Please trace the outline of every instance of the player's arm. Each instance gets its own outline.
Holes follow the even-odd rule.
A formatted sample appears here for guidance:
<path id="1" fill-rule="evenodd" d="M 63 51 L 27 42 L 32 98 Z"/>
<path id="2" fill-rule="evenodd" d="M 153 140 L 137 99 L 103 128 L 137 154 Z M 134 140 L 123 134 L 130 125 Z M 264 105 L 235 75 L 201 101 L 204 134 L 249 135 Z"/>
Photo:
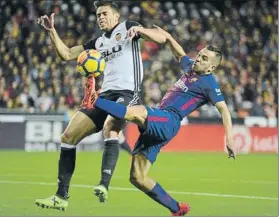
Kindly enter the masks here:
<path id="1" fill-rule="evenodd" d="M 49 34 L 53 45 L 58 55 L 62 60 L 67 61 L 77 59 L 77 58 L 79 55 L 84 49 L 84 48 L 82 45 L 76 46 L 70 48 L 66 46 L 57 33 L 54 27 L 53 29 L 49 31 Z"/>
<path id="2" fill-rule="evenodd" d="M 54 26 L 54 14 L 53 12 L 49 18 L 47 15 L 41 16 L 43 17 L 38 18 L 38 23 L 44 27 L 48 32 L 50 36 L 52 43 L 59 57 L 63 60 L 72 60 L 77 58 L 80 53 L 84 50 L 84 47 L 82 45 L 73 47 L 71 48 L 67 47 L 63 41 L 61 39 L 57 33 L 57 32 Z"/>
<path id="3" fill-rule="evenodd" d="M 157 43 L 165 43 L 166 41 L 166 37 L 154 29 L 152 29 L 141 27 L 134 27 L 134 31 L 138 34 L 143 38 L 147 40 L 149 40 L 153 41 Z"/>
<path id="4" fill-rule="evenodd" d="M 224 97 L 216 80 L 209 77 L 208 77 L 206 82 L 203 85 L 204 89 L 204 93 L 205 95 L 212 104 L 215 105 L 219 112 L 221 116 L 225 130 L 226 138 L 226 145 L 228 152 L 229 158 L 231 158 L 235 159 L 235 154 L 233 145 L 232 126 L 231 114 L 230 113 L 226 103 L 225 102 Z"/>
<path id="5" fill-rule="evenodd" d="M 135 39 L 142 38 L 153 41 L 159 43 L 165 43 L 166 41 L 166 40 L 165 36 L 161 34 L 157 31 L 155 29 L 151 29 L 142 27 L 143 26 L 138 23 L 133 21 L 126 21 L 127 35 L 127 36 L 130 40 Z"/>
<path id="6" fill-rule="evenodd" d="M 62 41 L 57 32 L 54 26 L 48 31 L 52 43 L 56 51 L 56 52 L 61 59 L 61 60 L 66 61 L 68 61 L 76 59 L 79 55 L 84 49 L 85 48 L 81 45 L 72 47 L 72 48 L 67 47 L 63 41 Z"/>
<path id="7" fill-rule="evenodd" d="M 223 123 L 223 125 L 225 129 L 226 137 L 226 142 L 227 148 L 229 155 L 229 159 L 230 157 L 235 158 L 235 153 L 233 147 L 233 143 L 232 126 L 232 122 L 231 115 L 228 108 L 226 103 L 224 102 L 226 101 L 219 101 L 221 102 L 217 102 L 215 105 L 219 112 L 221 116 Z"/>
<path id="8" fill-rule="evenodd" d="M 166 42 L 169 44 L 172 51 L 177 60 L 180 62 L 181 58 L 184 56 L 186 56 L 186 54 L 182 47 L 168 32 L 156 25 L 153 25 L 158 32 L 166 37 Z"/>

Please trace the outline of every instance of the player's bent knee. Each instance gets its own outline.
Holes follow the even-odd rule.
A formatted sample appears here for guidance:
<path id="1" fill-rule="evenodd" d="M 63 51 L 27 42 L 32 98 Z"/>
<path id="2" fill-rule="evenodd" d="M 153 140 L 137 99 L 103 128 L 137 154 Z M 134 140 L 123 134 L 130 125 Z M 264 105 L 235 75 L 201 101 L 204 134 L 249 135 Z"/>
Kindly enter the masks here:
<path id="1" fill-rule="evenodd" d="M 123 120 L 118 120 L 112 119 L 108 121 L 107 121 L 104 126 L 103 131 L 104 138 L 117 138 L 118 136 L 118 134 L 122 129 L 125 123 Z"/>
<path id="2" fill-rule="evenodd" d="M 143 183 L 143 179 L 138 176 L 134 175 L 130 175 L 129 182 L 130 180 L 130 183 L 137 187 L 140 187 Z"/>
<path id="3" fill-rule="evenodd" d="M 125 120 L 132 122 L 140 126 L 144 126 L 147 116 L 147 111 L 145 107 L 140 105 L 139 106 L 135 106 L 129 107 L 128 106 L 127 111 L 125 116 Z"/>
<path id="4" fill-rule="evenodd" d="M 132 183 L 135 187 L 140 188 L 144 187 L 145 185 L 145 178 L 142 174 L 134 172 L 130 174 L 130 178 L 129 178 L 131 185 Z"/>
<path id="5" fill-rule="evenodd" d="M 65 131 L 62 135 L 61 133 L 61 143 L 69 144 L 74 145 L 73 142 L 72 136 L 66 132 Z"/>

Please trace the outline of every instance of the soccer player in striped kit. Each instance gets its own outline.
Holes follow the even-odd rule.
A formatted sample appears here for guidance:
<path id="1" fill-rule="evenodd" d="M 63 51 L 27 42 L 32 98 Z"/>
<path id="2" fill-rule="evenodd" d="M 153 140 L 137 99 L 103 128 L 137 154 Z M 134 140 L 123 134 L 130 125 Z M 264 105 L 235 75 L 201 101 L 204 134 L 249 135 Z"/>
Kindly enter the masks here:
<path id="1" fill-rule="evenodd" d="M 169 43 L 175 56 L 179 60 L 183 75 L 166 94 L 163 98 L 158 108 L 152 108 L 148 106 L 140 105 L 129 107 L 104 99 L 93 91 L 91 96 L 92 102 L 92 106 L 105 111 L 117 118 L 132 122 L 138 125 L 140 135 L 133 151 L 132 163 L 130 173 L 130 182 L 141 191 L 158 203 L 170 210 L 173 216 L 182 216 L 188 213 L 190 209 L 189 205 L 185 203 L 180 203 L 169 195 L 159 183 L 149 176 L 149 171 L 161 149 L 171 141 L 177 133 L 180 128 L 180 123 L 183 118 L 201 106 L 209 102 L 216 106 L 222 118 L 226 136 L 226 142 L 229 158 L 235 159 L 235 154 L 233 145 L 231 116 L 219 86 L 212 73 L 220 63 L 222 58 L 222 52 L 217 48 L 210 45 L 200 50 L 194 61 L 187 56 L 182 48 L 172 37 L 169 33 L 158 27 L 156 27 L 159 32 L 166 37 L 167 42 Z"/>

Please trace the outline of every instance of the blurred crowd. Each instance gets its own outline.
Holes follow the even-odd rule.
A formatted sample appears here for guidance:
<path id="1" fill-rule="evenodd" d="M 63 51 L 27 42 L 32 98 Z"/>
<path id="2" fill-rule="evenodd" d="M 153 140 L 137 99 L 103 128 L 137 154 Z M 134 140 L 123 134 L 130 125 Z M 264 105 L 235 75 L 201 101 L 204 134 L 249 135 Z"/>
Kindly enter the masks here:
<path id="1" fill-rule="evenodd" d="M 128 19 L 134 20 L 146 27 L 151 27 L 155 23 L 171 33 L 179 42 L 190 57 L 194 58 L 199 50 L 208 44 L 218 45 L 224 54 L 221 66 L 215 71 L 215 75 L 220 84 L 225 98 L 233 117 L 259 116 L 272 117 L 278 116 L 277 111 L 278 97 L 277 93 L 278 71 L 277 65 L 278 55 L 277 1 L 246 1 L 238 2 L 225 0 L 225 1 L 204 2 L 200 1 L 172 2 L 141 1 L 119 2 L 121 13 L 121 21 Z M 0 108 L 17 109 L 27 112 L 39 111 L 44 112 L 55 112 L 74 111 L 78 109 L 83 96 L 83 87 L 84 79 L 75 72 L 76 61 L 62 62 L 53 50 L 48 34 L 36 21 L 38 16 L 55 12 L 55 26 L 64 43 L 69 47 L 82 44 L 101 33 L 96 24 L 95 9 L 91 0 L 78 1 L 74 0 L 34 1 L 22 1 L 0 1 L 0 12 Z M 169 48 L 149 41 L 142 41 L 142 54 L 145 76 L 142 88 L 142 95 L 145 103 L 155 107 L 165 93 L 180 76 L 180 69 Z M 218 116 L 216 108 L 209 104 L 190 114 L 194 117 L 214 117 Z"/>

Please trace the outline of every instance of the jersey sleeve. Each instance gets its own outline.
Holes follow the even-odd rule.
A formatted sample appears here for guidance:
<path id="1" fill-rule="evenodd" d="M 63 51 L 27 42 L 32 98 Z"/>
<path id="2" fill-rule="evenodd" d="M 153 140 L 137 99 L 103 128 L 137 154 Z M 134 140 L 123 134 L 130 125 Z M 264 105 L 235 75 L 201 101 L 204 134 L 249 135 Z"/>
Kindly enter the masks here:
<path id="1" fill-rule="evenodd" d="M 215 80 L 211 82 L 210 83 L 210 87 L 206 88 L 205 90 L 205 94 L 209 101 L 214 105 L 219 102 L 224 101 L 224 97 L 217 82 Z"/>
<path id="2" fill-rule="evenodd" d="M 133 21 L 131 21 L 127 20 L 125 24 L 126 25 L 126 29 L 129 30 L 131 27 L 136 26 L 143 26 L 137 22 Z"/>
<path id="3" fill-rule="evenodd" d="M 85 50 L 92 49 L 96 50 L 96 46 L 95 45 L 98 38 L 97 36 L 96 38 L 94 38 L 90 40 L 83 45 L 84 49 Z"/>
<path id="4" fill-rule="evenodd" d="M 184 72 L 186 73 L 190 71 L 193 63 L 193 62 L 192 58 L 191 60 L 189 56 L 183 56 L 180 61 L 180 66 L 183 71 Z"/>
<path id="5" fill-rule="evenodd" d="M 131 21 L 127 20 L 125 24 L 126 26 L 127 31 L 131 28 L 135 26 L 139 26 L 142 27 L 142 25 L 137 22 L 133 21 Z M 136 38 L 135 36 L 135 40 L 137 40 L 141 38 L 141 37 L 139 34 Z"/>

